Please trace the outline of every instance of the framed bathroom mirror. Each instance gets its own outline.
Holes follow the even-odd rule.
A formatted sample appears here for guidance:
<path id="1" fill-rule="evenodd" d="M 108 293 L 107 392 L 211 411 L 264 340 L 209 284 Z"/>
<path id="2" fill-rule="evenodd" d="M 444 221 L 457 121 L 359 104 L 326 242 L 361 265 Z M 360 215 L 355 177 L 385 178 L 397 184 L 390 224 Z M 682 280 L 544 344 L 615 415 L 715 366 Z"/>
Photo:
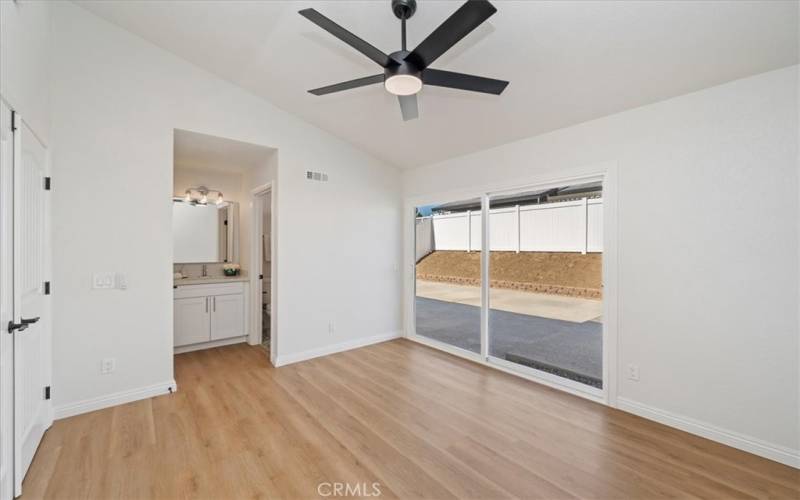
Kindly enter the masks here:
<path id="1" fill-rule="evenodd" d="M 239 259 L 238 237 L 239 203 L 228 201 L 217 204 L 213 203 L 203 204 L 192 202 L 187 202 L 180 198 L 173 198 L 173 261 L 180 264 L 195 263 L 222 263 L 229 262 L 238 263 Z"/>

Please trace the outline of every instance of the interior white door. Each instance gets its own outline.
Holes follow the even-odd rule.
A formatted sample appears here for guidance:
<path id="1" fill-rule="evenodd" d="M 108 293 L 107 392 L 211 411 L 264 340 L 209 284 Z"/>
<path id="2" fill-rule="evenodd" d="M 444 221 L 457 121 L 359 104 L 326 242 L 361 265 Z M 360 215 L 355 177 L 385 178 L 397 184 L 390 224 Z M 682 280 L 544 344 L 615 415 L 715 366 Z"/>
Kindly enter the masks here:
<path id="1" fill-rule="evenodd" d="M 16 119 L 14 135 L 14 267 L 14 317 L 16 323 L 24 324 L 24 328 L 14 331 L 14 410 L 15 492 L 20 495 L 22 482 L 45 431 L 52 422 L 52 412 L 50 403 L 45 394 L 45 387 L 49 385 L 50 372 L 49 365 L 50 343 L 45 292 L 45 283 L 49 254 L 47 204 L 45 187 L 46 165 L 46 149 L 22 120 Z"/>
<path id="2" fill-rule="evenodd" d="M 13 462 L 14 458 L 13 437 L 13 336 L 8 334 L 8 323 L 13 320 L 13 278 L 12 274 L 13 240 L 12 234 L 13 228 L 13 137 L 11 123 L 11 111 L 4 102 L 0 99 L 0 498 L 5 499 L 12 498 L 14 491 Z"/>
<path id="3" fill-rule="evenodd" d="M 210 298 L 204 297 L 179 298 L 174 300 L 174 346 L 177 347 L 204 342 L 208 342 L 210 339 L 209 321 L 210 311 Z"/>
<path id="4" fill-rule="evenodd" d="M 230 295 L 218 295 L 210 297 L 212 310 L 211 317 L 211 340 L 217 340 L 246 335 L 245 326 L 244 294 L 232 294 Z"/>

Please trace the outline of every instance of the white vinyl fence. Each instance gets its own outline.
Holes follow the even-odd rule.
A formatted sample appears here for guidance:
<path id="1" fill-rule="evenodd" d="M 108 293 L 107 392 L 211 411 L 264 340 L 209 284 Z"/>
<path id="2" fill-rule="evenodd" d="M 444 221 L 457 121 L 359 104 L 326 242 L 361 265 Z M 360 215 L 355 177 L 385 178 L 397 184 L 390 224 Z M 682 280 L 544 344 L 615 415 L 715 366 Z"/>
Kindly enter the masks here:
<path id="1" fill-rule="evenodd" d="M 584 199 L 536 205 L 521 205 L 490 210 L 489 225 L 491 251 L 586 252 L 602 252 L 602 199 Z M 481 210 L 416 218 L 416 255 L 417 261 L 434 250 L 476 251 L 481 249 Z"/>

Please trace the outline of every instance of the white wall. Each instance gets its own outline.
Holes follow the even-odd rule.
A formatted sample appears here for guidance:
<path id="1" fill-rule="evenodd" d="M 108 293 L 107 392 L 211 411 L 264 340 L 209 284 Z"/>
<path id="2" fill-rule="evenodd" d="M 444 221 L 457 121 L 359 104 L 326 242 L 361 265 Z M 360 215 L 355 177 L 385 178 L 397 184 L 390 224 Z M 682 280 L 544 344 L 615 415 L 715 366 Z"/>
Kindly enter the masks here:
<path id="1" fill-rule="evenodd" d="M 50 27 L 50 2 L 23 0 L 16 2 L 9 0 L 0 0 L 0 96 L 8 102 L 13 110 L 17 111 L 43 143 L 49 145 L 49 91 L 48 87 Z"/>
<path id="2" fill-rule="evenodd" d="M 277 177 L 278 309 L 279 357 L 298 357 L 335 345 L 361 342 L 378 334 L 394 334 L 400 329 L 400 281 L 398 271 L 400 241 L 398 171 L 226 82 L 66 2 L 53 3 L 52 127 L 55 217 L 54 342 L 56 407 L 161 384 L 172 379 L 172 288 L 171 199 L 173 184 L 173 129 L 178 128 L 277 148 L 277 155 L 258 177 Z M 100 270 L 124 272 L 128 277 L 127 291 L 101 292 L 90 290 L 90 273 Z M 328 172 L 331 182 L 314 184 L 303 179 L 306 167 Z M 116 373 L 100 375 L 100 359 L 116 357 Z M 357 219 L 362 230 L 354 233 L 350 228 Z M 335 323 L 334 333 L 328 333 L 329 320 Z"/>
<path id="3" fill-rule="evenodd" d="M 616 162 L 618 171 L 619 366 L 640 365 L 640 382 L 620 378 L 619 406 L 798 465 L 800 408 L 798 325 L 798 72 L 797 66 L 767 73 L 404 173 L 405 196 L 416 200 L 433 193 L 456 192 L 484 186 L 507 186 L 535 176 L 560 176 L 600 162 Z"/>

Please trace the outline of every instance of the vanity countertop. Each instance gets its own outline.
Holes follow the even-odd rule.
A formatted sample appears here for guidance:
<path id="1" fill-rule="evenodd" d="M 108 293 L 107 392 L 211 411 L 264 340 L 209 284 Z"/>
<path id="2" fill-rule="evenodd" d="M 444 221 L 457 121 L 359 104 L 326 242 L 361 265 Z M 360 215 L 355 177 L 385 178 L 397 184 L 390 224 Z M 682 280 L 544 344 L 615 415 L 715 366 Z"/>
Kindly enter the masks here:
<path id="1" fill-rule="evenodd" d="M 173 284 L 176 286 L 210 284 L 214 284 L 234 282 L 244 282 L 249 281 L 249 277 L 244 272 L 236 276 L 227 276 L 221 275 L 201 277 L 187 277 L 180 279 L 174 279 Z"/>

